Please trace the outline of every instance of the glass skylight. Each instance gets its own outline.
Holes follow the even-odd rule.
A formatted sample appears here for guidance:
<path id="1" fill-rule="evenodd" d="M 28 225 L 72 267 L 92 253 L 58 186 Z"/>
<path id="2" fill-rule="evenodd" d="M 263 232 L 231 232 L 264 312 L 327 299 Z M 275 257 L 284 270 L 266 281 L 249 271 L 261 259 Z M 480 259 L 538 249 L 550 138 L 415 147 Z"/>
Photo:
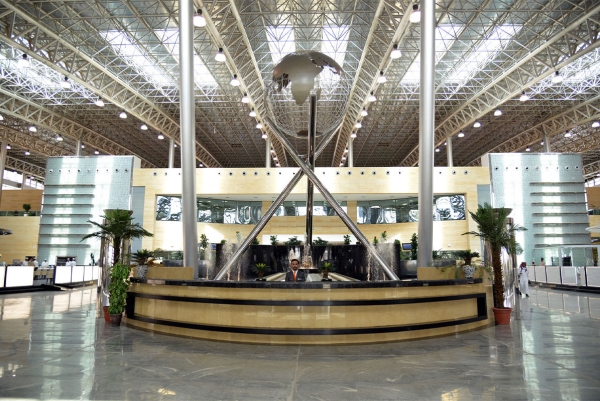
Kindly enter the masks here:
<path id="1" fill-rule="evenodd" d="M 448 77 L 448 81 L 455 82 L 462 82 L 473 76 L 487 64 L 496 57 L 499 52 L 505 49 L 515 35 L 522 29 L 521 25 L 506 24 L 494 27 L 491 31 L 471 52 L 462 63 L 458 64 L 454 72 Z"/>
<path id="2" fill-rule="evenodd" d="M 465 26 L 444 24 L 436 27 L 435 44 L 436 51 L 435 60 L 436 65 L 441 60 L 454 43 L 462 31 Z M 420 53 L 415 59 L 404 76 L 401 83 L 418 83 L 420 80 Z"/>
<path id="3" fill-rule="evenodd" d="M 273 64 L 277 64 L 286 55 L 296 51 L 294 31 L 292 26 L 282 26 L 276 27 L 272 26 L 268 26 L 266 31 L 267 33 L 267 39 L 273 62 Z"/>
<path id="4" fill-rule="evenodd" d="M 349 26 L 345 25 L 340 26 L 323 26 L 322 33 L 321 52 L 333 58 L 339 65 L 343 67 L 350 31 Z"/>

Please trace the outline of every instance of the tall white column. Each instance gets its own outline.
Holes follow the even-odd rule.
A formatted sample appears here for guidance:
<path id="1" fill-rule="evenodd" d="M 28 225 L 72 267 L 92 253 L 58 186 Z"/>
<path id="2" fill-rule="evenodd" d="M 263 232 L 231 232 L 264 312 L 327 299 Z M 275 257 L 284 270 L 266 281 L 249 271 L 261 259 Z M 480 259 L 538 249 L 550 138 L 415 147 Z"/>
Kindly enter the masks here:
<path id="1" fill-rule="evenodd" d="M 452 141 L 452 137 L 448 137 L 447 140 L 447 166 L 449 167 L 453 167 L 453 158 Z"/>
<path id="2" fill-rule="evenodd" d="M 181 218 L 183 231 L 184 266 L 194 268 L 194 278 L 198 278 L 199 274 L 198 261 L 197 209 L 196 202 L 195 128 L 193 50 L 193 29 L 192 20 L 195 10 L 193 0 L 180 0 L 179 5 L 180 43 L 180 119 L 182 190 L 182 214 Z"/>
<path id="3" fill-rule="evenodd" d="M 265 160 L 265 166 L 266 168 L 270 168 L 271 166 L 271 152 L 270 154 L 271 142 L 270 137 L 267 137 L 265 143 L 266 141 Z"/>
<path id="4" fill-rule="evenodd" d="M 543 146 L 543 151 L 546 153 L 550 153 L 551 151 L 550 142 L 549 138 L 546 133 L 544 133 L 543 138 L 544 145 Z"/>
<path id="5" fill-rule="evenodd" d="M 417 267 L 423 267 L 432 266 L 433 216 L 433 174 L 434 158 L 435 96 L 435 6 L 435 0 L 421 0 L 421 39 L 420 94 L 419 147 L 419 205 L 418 244 Z"/>
<path id="6" fill-rule="evenodd" d="M 174 139 L 170 137 L 169 144 L 168 164 L 168 168 L 174 168 L 174 148 L 175 150 L 174 143 Z"/>
<path id="7" fill-rule="evenodd" d="M 28 187 L 26 187 L 27 174 L 24 172 L 22 172 L 22 185 L 21 189 L 24 190 Z"/>
<path id="8" fill-rule="evenodd" d="M 7 152 L 6 145 L 8 145 L 4 142 L 0 142 L 0 203 L 1 205 L 2 191 L 2 186 L 5 167 L 6 163 Z"/>
<path id="9" fill-rule="evenodd" d="M 347 157 L 348 161 L 348 167 L 354 167 L 353 162 L 353 142 L 354 138 L 349 138 L 348 145 L 348 153 Z"/>
<path id="10" fill-rule="evenodd" d="M 82 141 L 80 137 L 79 139 L 77 139 L 75 152 L 75 156 L 79 157 L 81 154 L 81 149 Z"/>

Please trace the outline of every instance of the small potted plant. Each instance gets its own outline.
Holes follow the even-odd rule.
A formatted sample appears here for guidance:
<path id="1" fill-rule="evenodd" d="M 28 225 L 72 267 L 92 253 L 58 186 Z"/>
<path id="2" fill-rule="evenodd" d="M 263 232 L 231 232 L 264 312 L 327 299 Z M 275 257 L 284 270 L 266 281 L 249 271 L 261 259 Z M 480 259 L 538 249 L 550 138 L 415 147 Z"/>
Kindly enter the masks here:
<path id="1" fill-rule="evenodd" d="M 126 300 L 130 282 L 129 278 L 130 274 L 130 270 L 128 266 L 118 263 L 113 266 L 110 270 L 110 284 L 108 285 L 109 297 L 109 305 L 108 310 L 110 317 L 111 326 L 120 326 L 123 312 L 125 311 Z"/>
<path id="2" fill-rule="evenodd" d="M 336 270 L 333 264 L 333 263 L 328 261 L 325 261 L 320 264 L 319 269 L 322 274 L 322 280 L 320 281 L 332 281 L 328 276 L 329 272 Z"/>
<path id="3" fill-rule="evenodd" d="M 272 246 L 277 246 L 279 242 L 278 243 L 277 236 L 275 235 L 271 235 L 270 238 L 270 242 Z"/>
<path id="4" fill-rule="evenodd" d="M 473 252 L 469 249 L 466 250 L 463 250 L 455 252 L 455 256 L 461 259 L 463 259 L 464 263 L 462 267 L 464 274 L 466 279 L 473 279 L 476 267 L 471 264 L 473 258 L 481 257 L 478 252 Z"/>
<path id="5" fill-rule="evenodd" d="M 345 235 L 343 236 L 344 240 L 344 245 L 350 245 L 351 243 L 351 239 L 350 235 Z"/>
<path id="6" fill-rule="evenodd" d="M 258 274 L 258 279 L 257 277 L 256 281 L 266 281 L 265 277 L 264 279 L 263 277 L 266 272 L 270 271 L 270 268 L 264 263 L 257 263 L 252 267 L 252 271 Z"/>
<path id="7" fill-rule="evenodd" d="M 132 254 L 133 262 L 137 263 L 138 278 L 145 278 L 148 270 L 148 261 L 155 256 L 152 251 L 146 249 L 142 249 Z"/>
<path id="8" fill-rule="evenodd" d="M 380 242 L 379 241 L 377 237 L 376 235 L 373 240 L 373 245 L 377 246 L 376 245 Z"/>
<path id="9" fill-rule="evenodd" d="M 30 215 L 29 212 L 31 208 L 31 205 L 29 204 L 22 204 L 22 207 L 24 211 L 25 211 L 24 216 L 28 216 Z"/>
<path id="10" fill-rule="evenodd" d="M 381 234 L 381 241 L 382 243 L 386 243 L 388 238 L 387 233 L 387 231 L 383 231 Z"/>

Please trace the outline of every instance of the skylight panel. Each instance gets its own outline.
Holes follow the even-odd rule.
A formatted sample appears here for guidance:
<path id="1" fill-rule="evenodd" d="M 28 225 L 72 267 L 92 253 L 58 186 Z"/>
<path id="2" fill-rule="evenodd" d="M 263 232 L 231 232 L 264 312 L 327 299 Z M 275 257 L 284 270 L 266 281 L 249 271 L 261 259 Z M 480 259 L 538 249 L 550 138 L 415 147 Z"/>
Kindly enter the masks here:
<path id="1" fill-rule="evenodd" d="M 339 65 L 343 67 L 350 31 L 349 26 L 345 25 L 340 26 L 323 26 L 322 33 L 321 52 L 333 58 Z"/>
<path id="2" fill-rule="evenodd" d="M 495 27 L 479 44 L 468 56 L 462 63 L 458 64 L 454 72 L 449 76 L 448 81 L 461 82 L 468 79 L 474 75 L 492 60 L 496 57 L 499 52 L 506 48 L 506 47 L 523 26 L 518 25 L 506 24 Z"/>
<path id="3" fill-rule="evenodd" d="M 444 56 L 452 46 L 462 31 L 465 26 L 445 24 L 436 27 L 435 44 L 435 61 L 436 65 Z M 415 59 L 404 76 L 401 83 L 418 83 L 420 80 L 420 53 Z"/>
<path id="4" fill-rule="evenodd" d="M 114 51 L 124 59 L 134 68 L 143 75 L 150 81 L 154 82 L 158 87 L 169 86 L 175 86 L 175 82 L 161 69 L 156 66 L 153 60 L 150 59 L 145 51 L 132 41 L 130 37 L 125 33 L 114 30 L 110 30 L 102 33 L 106 41 L 110 43 Z"/>
<path id="5" fill-rule="evenodd" d="M 277 27 L 273 26 L 268 26 L 266 31 L 267 33 L 267 39 L 273 62 L 273 64 L 278 64 L 283 57 L 288 54 L 296 51 L 294 30 L 292 26 L 281 26 Z"/>

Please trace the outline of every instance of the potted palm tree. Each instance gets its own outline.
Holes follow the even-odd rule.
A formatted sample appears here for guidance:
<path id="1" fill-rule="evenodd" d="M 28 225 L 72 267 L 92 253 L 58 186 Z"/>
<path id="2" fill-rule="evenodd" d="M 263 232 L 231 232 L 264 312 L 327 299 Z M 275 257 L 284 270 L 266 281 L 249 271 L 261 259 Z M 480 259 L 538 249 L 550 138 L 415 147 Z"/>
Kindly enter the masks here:
<path id="1" fill-rule="evenodd" d="M 320 272 L 321 270 L 322 276 L 322 280 L 320 281 L 332 281 L 328 276 L 329 272 L 336 270 L 335 269 L 333 263 L 328 261 L 323 261 L 319 267 Z"/>
<path id="2" fill-rule="evenodd" d="M 122 315 L 125 309 L 128 288 L 130 283 L 129 279 L 130 271 L 129 267 L 123 264 L 118 263 L 110 269 L 110 283 L 108 287 L 109 294 L 109 303 L 108 312 L 110 316 L 110 320 L 111 326 L 120 326 Z"/>
<path id="3" fill-rule="evenodd" d="M 257 282 L 258 281 L 265 281 L 267 280 L 263 278 L 264 274 L 270 270 L 269 266 L 268 266 L 264 263 L 257 263 L 252 267 L 252 271 L 258 274 Z"/>
<path id="4" fill-rule="evenodd" d="M 137 263 L 138 278 L 145 278 L 148 270 L 148 263 L 150 259 L 154 257 L 154 252 L 146 249 L 141 249 L 143 250 L 139 250 L 132 254 L 132 261 Z"/>
<path id="5" fill-rule="evenodd" d="M 480 257 L 480 254 L 477 252 L 473 252 L 469 249 L 463 250 L 455 252 L 455 256 L 461 259 L 463 259 L 464 263 L 462 267 L 464 274 L 466 279 L 471 279 L 474 277 L 475 267 L 471 265 L 472 259 L 475 258 Z"/>
<path id="6" fill-rule="evenodd" d="M 504 290 L 502 264 L 501 253 L 503 249 L 507 251 L 509 255 L 515 255 L 522 249 L 515 239 L 514 234 L 519 231 L 524 231 L 527 229 L 517 225 L 511 224 L 507 224 L 506 220 L 512 210 L 507 208 L 494 208 L 490 205 L 486 203 L 483 205 L 478 205 L 477 213 L 469 212 L 472 218 L 476 223 L 478 227 L 478 231 L 465 232 L 463 235 L 471 235 L 482 238 L 489 246 L 491 251 L 493 278 L 493 285 L 494 315 L 497 324 L 509 324 L 512 308 L 508 308 L 504 306 Z"/>

